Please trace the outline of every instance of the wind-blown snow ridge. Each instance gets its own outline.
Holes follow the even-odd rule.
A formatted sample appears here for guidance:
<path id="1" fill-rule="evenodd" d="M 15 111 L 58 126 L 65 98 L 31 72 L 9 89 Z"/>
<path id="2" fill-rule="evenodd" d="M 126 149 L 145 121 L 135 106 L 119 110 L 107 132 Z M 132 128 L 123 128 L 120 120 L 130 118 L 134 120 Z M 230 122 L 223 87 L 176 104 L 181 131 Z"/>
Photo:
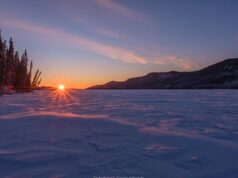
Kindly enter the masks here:
<path id="1" fill-rule="evenodd" d="M 35 116 L 52 116 L 62 118 L 73 118 L 90 119 L 107 118 L 109 117 L 107 115 L 103 115 L 97 114 L 99 115 L 85 114 L 76 114 L 69 112 L 63 112 L 45 111 L 37 111 L 35 112 L 24 112 L 13 114 L 9 114 L 0 116 L 0 119 L 12 119 L 23 118 Z"/>
<path id="2" fill-rule="evenodd" d="M 0 177 L 70 177 L 92 178 L 94 176 L 140 176 L 152 178 L 164 177 L 203 178 L 219 178 L 236 176 L 238 153 L 238 130 L 237 91 L 233 90 L 187 90 L 165 91 L 135 91 L 76 91 L 71 93 L 72 99 L 65 101 L 58 101 L 49 96 L 50 91 L 39 91 L 31 93 L 0 97 Z"/>

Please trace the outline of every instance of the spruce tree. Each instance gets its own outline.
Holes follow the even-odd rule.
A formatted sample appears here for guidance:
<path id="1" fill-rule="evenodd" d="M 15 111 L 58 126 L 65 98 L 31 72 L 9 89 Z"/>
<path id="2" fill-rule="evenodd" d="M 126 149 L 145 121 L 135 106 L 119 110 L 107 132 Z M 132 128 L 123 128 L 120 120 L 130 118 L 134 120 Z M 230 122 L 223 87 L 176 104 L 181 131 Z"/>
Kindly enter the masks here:
<path id="1" fill-rule="evenodd" d="M 27 79 L 27 62 L 28 62 L 26 50 L 25 50 L 21 58 L 20 65 L 20 82 L 19 80 L 20 84 L 20 88 L 23 89 L 26 87 Z"/>
<path id="2" fill-rule="evenodd" d="M 41 81 L 40 77 L 41 73 L 38 69 L 34 76 L 34 78 L 32 81 L 32 76 L 33 62 L 31 61 L 30 67 L 28 71 L 28 57 L 26 49 L 20 59 L 19 57 L 19 53 L 18 52 L 14 52 L 14 44 L 12 39 L 11 37 L 9 41 L 9 45 L 7 48 L 6 41 L 3 42 L 3 40 L 1 34 L 1 30 L 0 32 L 0 95 L 4 93 L 5 92 L 7 92 L 6 87 L 12 86 L 16 90 L 25 91 L 29 91 L 39 85 Z"/>
<path id="3" fill-rule="evenodd" d="M 1 73 L 0 88 L 0 94 L 3 94 L 4 86 L 6 86 L 6 79 L 5 81 L 6 75 L 6 52 L 7 48 L 6 41 L 2 42 L 2 38 L 1 41 L 1 45 L 0 49 L 1 48 L 0 52 L 1 64 L 0 63 L 1 67 L 0 66 Z"/>
<path id="4" fill-rule="evenodd" d="M 6 86 L 12 85 L 13 87 L 14 83 L 15 73 L 14 56 L 14 45 L 11 37 L 9 43 L 9 48 L 7 49 L 6 58 L 6 65 L 5 82 L 3 82 L 7 85 Z"/>
<path id="5" fill-rule="evenodd" d="M 3 75 L 4 71 L 4 62 L 5 58 L 4 60 L 4 54 L 3 49 L 4 51 L 3 46 L 3 42 L 1 34 L 1 30 L 0 32 L 0 96 L 2 94 L 3 86 L 3 79 L 4 73 Z"/>
<path id="6" fill-rule="evenodd" d="M 15 65 L 15 76 L 14 85 L 14 89 L 19 89 L 20 87 L 20 61 L 18 51 L 15 53 L 14 59 Z"/>
<path id="7" fill-rule="evenodd" d="M 30 89 L 32 87 L 31 83 L 32 73 L 33 63 L 31 59 L 30 68 L 30 69 L 27 75 L 27 87 Z"/>

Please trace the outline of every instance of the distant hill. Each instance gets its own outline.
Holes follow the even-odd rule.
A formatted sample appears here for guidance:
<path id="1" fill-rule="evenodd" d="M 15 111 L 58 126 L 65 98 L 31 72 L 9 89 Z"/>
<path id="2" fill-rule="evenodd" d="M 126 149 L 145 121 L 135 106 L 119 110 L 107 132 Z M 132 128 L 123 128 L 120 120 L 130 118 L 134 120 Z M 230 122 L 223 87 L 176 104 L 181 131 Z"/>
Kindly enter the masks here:
<path id="1" fill-rule="evenodd" d="M 179 72 L 175 71 L 167 72 L 156 72 L 150 73 L 144 76 L 139 77 L 131 78 L 125 81 L 121 82 L 112 81 L 103 85 L 99 85 L 90 87 L 87 89 L 238 89 L 238 58 L 233 58 L 231 59 L 227 59 L 223 61 L 207 67 L 201 70 L 190 72 Z"/>

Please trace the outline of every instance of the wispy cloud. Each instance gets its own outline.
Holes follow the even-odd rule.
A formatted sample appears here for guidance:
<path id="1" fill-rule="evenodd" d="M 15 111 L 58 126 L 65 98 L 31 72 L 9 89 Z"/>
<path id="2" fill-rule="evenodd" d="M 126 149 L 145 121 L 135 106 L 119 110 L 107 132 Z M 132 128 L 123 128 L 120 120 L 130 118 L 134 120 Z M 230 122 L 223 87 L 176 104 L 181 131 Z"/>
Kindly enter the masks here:
<path id="1" fill-rule="evenodd" d="M 124 16 L 130 19 L 137 21 L 141 21 L 146 22 L 146 20 L 148 20 L 146 16 L 143 14 L 129 8 L 128 7 L 117 2 L 112 0 L 96 0 L 97 4 L 106 9 L 114 13 L 116 13 L 122 16 Z"/>
<path id="2" fill-rule="evenodd" d="M 94 31 L 98 34 L 108 37 L 116 39 L 127 39 L 129 38 L 123 35 L 124 34 L 117 33 L 113 31 L 105 29 L 103 29 L 97 28 L 99 29 L 94 29 Z"/>
<path id="3" fill-rule="evenodd" d="M 138 51 L 133 51 L 126 48 L 115 46 L 110 45 L 103 43 L 87 38 L 80 36 L 75 35 L 55 28 L 40 25 L 27 21 L 13 18 L 13 19 L 4 20 L 4 18 L 1 18 L 1 24 L 6 26 L 24 31 L 35 35 L 39 38 L 44 38 L 44 40 L 51 40 L 70 47 L 95 53 L 108 58 L 118 60 L 129 63 L 150 64 L 156 64 L 161 65 L 174 66 L 182 70 L 190 71 L 189 70 L 197 69 L 198 66 L 190 60 L 182 58 L 180 58 L 175 55 L 167 54 L 155 55 L 153 50 L 144 48 L 146 51 L 152 55 L 148 56 L 140 55 Z M 102 31 L 100 32 L 110 36 L 119 37 L 115 33 L 108 31 Z"/>
<path id="4" fill-rule="evenodd" d="M 8 26 L 22 30 L 39 35 L 48 39 L 67 42 L 66 43 L 69 45 L 73 45 L 81 49 L 96 53 L 109 58 L 131 63 L 139 63 L 144 64 L 147 62 L 145 58 L 144 57 L 137 54 L 136 53 L 125 48 L 118 47 L 101 43 L 96 41 L 67 33 L 63 31 L 56 29 L 38 25 L 25 21 L 19 20 L 9 20 L 9 19 L 6 21 L 2 21 L 2 24 Z"/>
<path id="5" fill-rule="evenodd" d="M 186 71 L 190 71 L 193 70 L 198 69 L 198 65 L 196 63 L 192 62 L 192 60 L 181 58 L 178 57 L 173 55 L 161 55 L 159 56 L 153 60 L 153 63 L 161 65 L 168 65 L 168 64 L 176 66 L 181 69 Z"/>

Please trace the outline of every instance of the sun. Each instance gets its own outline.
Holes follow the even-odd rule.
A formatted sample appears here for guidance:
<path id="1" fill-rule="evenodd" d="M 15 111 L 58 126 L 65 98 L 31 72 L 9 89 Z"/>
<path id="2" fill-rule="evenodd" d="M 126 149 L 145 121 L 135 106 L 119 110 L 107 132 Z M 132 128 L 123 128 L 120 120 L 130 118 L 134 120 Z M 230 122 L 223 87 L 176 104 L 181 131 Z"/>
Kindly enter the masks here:
<path id="1" fill-rule="evenodd" d="M 65 88 L 66 87 L 62 84 L 61 83 L 58 87 L 59 90 L 64 90 Z"/>

